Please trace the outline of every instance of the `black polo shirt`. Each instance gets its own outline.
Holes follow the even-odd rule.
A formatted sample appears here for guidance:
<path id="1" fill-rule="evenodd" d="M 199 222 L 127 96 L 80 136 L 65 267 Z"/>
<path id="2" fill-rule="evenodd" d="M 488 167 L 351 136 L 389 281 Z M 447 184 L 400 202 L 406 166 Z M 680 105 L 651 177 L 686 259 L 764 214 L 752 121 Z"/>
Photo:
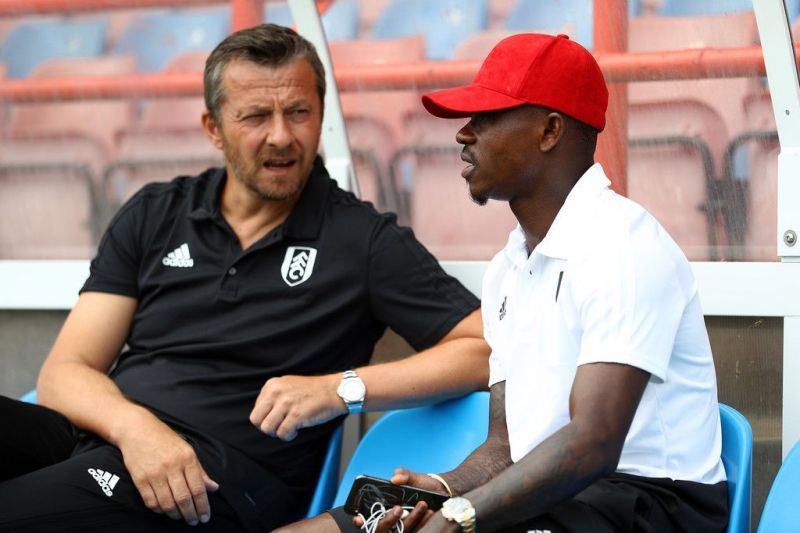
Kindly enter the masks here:
<path id="1" fill-rule="evenodd" d="M 287 221 L 243 252 L 234 233 L 219 211 L 220 197 L 226 176 L 224 169 L 211 169 L 196 177 L 178 177 L 173 182 L 149 184 L 128 201 L 115 216 L 103 238 L 82 291 L 108 292 L 137 298 L 138 306 L 127 343 L 129 348 L 120 358 L 111 376 L 128 398 L 149 408 L 168 423 L 185 433 L 205 435 L 242 452 L 295 488 L 312 486 L 318 472 L 309 469 L 309 456 L 320 457 L 334 424 L 304 429 L 294 441 L 286 443 L 260 433 L 247 419 L 262 385 L 274 375 L 331 373 L 366 364 L 376 343 L 388 325 L 419 350 L 434 344 L 480 304 L 456 279 L 448 276 L 408 229 L 399 227 L 392 214 L 381 214 L 335 184 L 318 157 L 311 177 Z"/>

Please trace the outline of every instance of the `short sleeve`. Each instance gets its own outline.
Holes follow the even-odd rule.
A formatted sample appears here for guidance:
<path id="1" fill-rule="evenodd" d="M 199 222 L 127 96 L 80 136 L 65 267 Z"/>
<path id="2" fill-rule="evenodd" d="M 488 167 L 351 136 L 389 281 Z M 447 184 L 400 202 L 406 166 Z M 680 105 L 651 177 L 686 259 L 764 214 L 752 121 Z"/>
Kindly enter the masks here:
<path id="1" fill-rule="evenodd" d="M 141 253 L 138 245 L 141 234 L 142 222 L 144 215 L 141 211 L 143 207 L 142 197 L 140 193 L 131 198 L 118 212 L 109 225 L 100 242 L 97 253 L 90 264 L 90 275 L 79 292 L 91 291 L 102 292 L 134 297 L 138 297 L 138 277 Z"/>
<path id="2" fill-rule="evenodd" d="M 393 216 L 383 215 L 374 230 L 371 238 L 368 262 L 368 287 L 371 307 L 377 318 L 394 330 L 418 350 L 426 348 L 436 343 L 443 337 L 459 322 L 480 305 L 479 300 L 456 279 L 444 272 L 436 259 L 419 243 L 410 229 L 398 227 Z"/>
<path id="3" fill-rule="evenodd" d="M 482 305 L 482 319 L 484 331 L 484 337 L 491 349 L 489 360 L 489 387 L 501 382 L 506 381 L 506 374 L 500 353 L 497 349 L 497 344 L 499 341 L 496 337 L 495 328 L 497 312 L 494 316 L 490 316 L 487 305 Z M 497 300 L 497 296 L 495 290 L 496 283 L 494 279 L 498 274 L 498 259 L 496 256 L 489 264 L 484 275 L 482 287 L 483 302 L 493 302 Z"/>
<path id="4" fill-rule="evenodd" d="M 644 370 L 660 379 L 664 380 L 678 329 L 688 302 L 689 280 L 667 248 L 655 238 L 623 241 L 614 247 L 608 247 L 586 258 L 569 277 L 575 282 L 571 284 L 571 298 L 574 302 L 582 331 L 578 364 L 605 362 L 627 364 Z"/>

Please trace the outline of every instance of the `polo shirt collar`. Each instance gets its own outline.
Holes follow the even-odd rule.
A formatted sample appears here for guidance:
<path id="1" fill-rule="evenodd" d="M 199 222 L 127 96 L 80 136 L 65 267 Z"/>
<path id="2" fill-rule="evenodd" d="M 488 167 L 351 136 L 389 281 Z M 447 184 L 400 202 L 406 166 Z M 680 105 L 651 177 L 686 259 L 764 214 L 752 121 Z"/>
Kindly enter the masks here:
<path id="1" fill-rule="evenodd" d="M 545 237 L 536 247 L 531 255 L 539 254 L 558 259 L 568 259 L 571 254 L 581 242 L 580 234 L 589 222 L 596 201 L 603 193 L 609 189 L 610 183 L 599 163 L 594 163 L 582 176 L 570 192 L 554 220 Z M 519 266 L 524 265 L 528 259 L 525 237 L 522 229 L 519 225 L 511 232 L 505 251 L 507 258 Z"/>
<path id="2" fill-rule="evenodd" d="M 330 192 L 332 182 L 320 156 L 316 156 L 311 174 L 294 208 L 287 218 L 282 227 L 283 236 L 312 239 L 318 236 L 324 216 L 325 208 Z M 220 201 L 226 177 L 226 169 L 215 169 L 211 173 L 208 184 L 190 215 L 191 219 L 216 218 L 221 216 L 220 211 Z"/>
<path id="3" fill-rule="evenodd" d="M 596 206 L 596 202 L 603 193 L 609 190 L 610 183 L 599 163 L 595 163 L 588 169 L 571 190 L 544 238 L 534 250 L 540 254 L 559 259 L 568 259 L 574 250 L 582 244 L 581 235 L 589 224 Z"/>

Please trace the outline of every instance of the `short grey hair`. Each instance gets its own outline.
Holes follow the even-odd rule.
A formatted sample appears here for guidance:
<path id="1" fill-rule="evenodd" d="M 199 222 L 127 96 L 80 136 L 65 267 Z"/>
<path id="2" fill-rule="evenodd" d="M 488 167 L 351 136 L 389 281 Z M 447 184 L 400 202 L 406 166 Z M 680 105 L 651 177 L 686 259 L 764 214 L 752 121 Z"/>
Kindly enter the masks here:
<path id="1" fill-rule="evenodd" d="M 225 99 L 222 78 L 224 68 L 233 61 L 242 60 L 268 67 L 280 67 L 298 59 L 305 59 L 311 66 L 316 78 L 316 87 L 322 105 L 326 90 L 325 71 L 314 45 L 291 29 L 273 24 L 262 24 L 236 32 L 226 38 L 214 49 L 206 60 L 204 72 L 204 96 L 206 108 L 219 125 L 219 109 Z"/>

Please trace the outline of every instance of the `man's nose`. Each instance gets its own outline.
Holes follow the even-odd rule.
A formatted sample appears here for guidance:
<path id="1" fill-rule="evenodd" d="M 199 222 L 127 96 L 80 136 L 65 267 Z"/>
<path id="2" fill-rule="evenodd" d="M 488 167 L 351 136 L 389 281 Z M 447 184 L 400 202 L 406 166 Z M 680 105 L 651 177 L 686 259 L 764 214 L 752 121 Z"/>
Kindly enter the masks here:
<path id="1" fill-rule="evenodd" d="M 468 123 L 460 129 L 456 134 L 456 139 L 457 143 L 465 145 L 471 144 L 475 141 L 475 137 L 474 132 L 471 127 L 470 123 Z"/>
<path id="2" fill-rule="evenodd" d="M 289 123 L 283 115 L 277 112 L 274 117 L 269 131 L 267 141 L 269 145 L 278 148 L 287 148 L 291 143 L 293 137 Z"/>

